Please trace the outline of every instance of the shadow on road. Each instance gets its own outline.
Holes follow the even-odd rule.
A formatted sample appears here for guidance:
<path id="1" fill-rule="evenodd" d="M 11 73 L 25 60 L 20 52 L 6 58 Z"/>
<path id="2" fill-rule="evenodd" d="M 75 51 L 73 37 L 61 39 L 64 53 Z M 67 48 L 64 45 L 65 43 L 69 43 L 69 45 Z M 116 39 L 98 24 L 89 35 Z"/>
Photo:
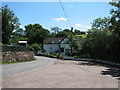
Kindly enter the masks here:
<path id="1" fill-rule="evenodd" d="M 100 63 L 93 61 L 88 61 L 86 62 L 82 62 L 78 63 L 78 65 L 82 65 L 93 66 L 100 66 L 109 67 L 109 65 Z"/>
<path id="2" fill-rule="evenodd" d="M 112 77 L 116 77 L 119 81 L 120 79 L 120 68 L 119 67 L 115 67 L 105 64 L 94 62 L 89 61 L 87 62 L 82 62 L 78 63 L 78 65 L 82 65 L 93 66 L 100 66 L 107 67 L 107 69 L 101 71 L 100 74 L 105 75 L 111 75 Z"/>
<path id="3" fill-rule="evenodd" d="M 103 75 L 111 75 L 113 77 L 117 77 L 118 80 L 120 80 L 120 69 L 116 68 L 110 68 L 105 70 L 104 70 L 100 73 Z"/>

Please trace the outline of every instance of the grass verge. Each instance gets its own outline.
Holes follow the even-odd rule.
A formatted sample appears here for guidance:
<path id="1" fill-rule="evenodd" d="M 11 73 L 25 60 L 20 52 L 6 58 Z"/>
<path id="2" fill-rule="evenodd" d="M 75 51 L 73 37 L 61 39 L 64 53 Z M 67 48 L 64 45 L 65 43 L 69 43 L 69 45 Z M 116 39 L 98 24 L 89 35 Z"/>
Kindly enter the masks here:
<path id="1" fill-rule="evenodd" d="M 10 64 L 17 63 L 21 63 L 28 62 L 36 60 L 36 58 L 32 60 L 20 61 L 11 62 L 5 63 L 0 63 L 0 65 Z"/>

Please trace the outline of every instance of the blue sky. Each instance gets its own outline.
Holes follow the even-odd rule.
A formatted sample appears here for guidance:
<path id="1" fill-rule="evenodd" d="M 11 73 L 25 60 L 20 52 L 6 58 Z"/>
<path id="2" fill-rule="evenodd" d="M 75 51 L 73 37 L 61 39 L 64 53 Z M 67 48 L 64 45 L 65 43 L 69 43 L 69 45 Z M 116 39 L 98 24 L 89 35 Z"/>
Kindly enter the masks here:
<path id="1" fill-rule="evenodd" d="M 45 28 L 49 30 L 50 30 L 51 27 L 57 26 L 63 29 L 68 28 L 70 28 L 70 24 L 69 26 L 68 21 L 66 18 L 64 14 L 61 6 L 59 2 L 4 2 L 1 4 L 5 5 L 7 4 L 10 9 L 14 11 L 15 15 L 19 18 L 21 25 L 21 26 L 24 30 L 24 26 L 29 24 L 33 24 L 37 23 L 41 25 Z M 113 7 L 106 2 L 62 2 L 62 3 L 64 7 L 69 20 L 70 20 L 71 25 L 75 28 L 73 29 L 78 29 L 84 31 L 85 31 L 91 27 L 91 25 L 90 23 L 95 19 L 101 17 L 103 18 L 104 17 L 110 16 L 109 12 Z"/>

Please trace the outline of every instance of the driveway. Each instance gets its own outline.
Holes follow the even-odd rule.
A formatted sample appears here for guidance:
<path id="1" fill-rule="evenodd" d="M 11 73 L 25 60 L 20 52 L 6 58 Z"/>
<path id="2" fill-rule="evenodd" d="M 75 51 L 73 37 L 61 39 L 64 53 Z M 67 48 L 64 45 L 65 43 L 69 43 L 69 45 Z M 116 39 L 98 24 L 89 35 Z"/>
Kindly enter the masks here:
<path id="1" fill-rule="evenodd" d="M 58 59 L 54 59 L 40 56 L 35 56 L 35 57 L 37 60 L 26 62 L 19 63 L 9 64 L 2 65 L 2 77 L 4 77 L 18 73 L 20 73 L 26 71 L 31 70 L 42 67 L 53 64 L 55 60 L 56 61 Z"/>
<path id="2" fill-rule="evenodd" d="M 110 72 L 110 69 L 118 70 L 117 68 L 111 67 L 101 66 L 103 65 L 92 64 L 88 62 L 82 61 L 55 61 L 53 65 L 52 63 L 51 65 L 39 68 L 38 68 L 24 72 L 15 74 L 14 75 L 3 78 L 3 88 L 118 88 L 118 80 L 119 76 L 114 77 L 111 75 L 115 73 L 112 72 L 112 74 L 107 72 Z M 43 58 L 42 56 L 41 58 Z"/>

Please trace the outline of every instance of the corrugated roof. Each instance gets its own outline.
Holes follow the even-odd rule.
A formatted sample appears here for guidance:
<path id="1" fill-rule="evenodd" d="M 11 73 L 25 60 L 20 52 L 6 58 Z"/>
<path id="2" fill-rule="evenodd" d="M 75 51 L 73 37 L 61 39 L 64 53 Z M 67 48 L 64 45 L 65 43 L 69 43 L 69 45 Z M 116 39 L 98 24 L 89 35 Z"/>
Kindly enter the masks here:
<path id="1" fill-rule="evenodd" d="M 44 38 L 43 44 L 57 44 L 62 40 L 65 38 L 46 38 L 45 40 Z"/>

